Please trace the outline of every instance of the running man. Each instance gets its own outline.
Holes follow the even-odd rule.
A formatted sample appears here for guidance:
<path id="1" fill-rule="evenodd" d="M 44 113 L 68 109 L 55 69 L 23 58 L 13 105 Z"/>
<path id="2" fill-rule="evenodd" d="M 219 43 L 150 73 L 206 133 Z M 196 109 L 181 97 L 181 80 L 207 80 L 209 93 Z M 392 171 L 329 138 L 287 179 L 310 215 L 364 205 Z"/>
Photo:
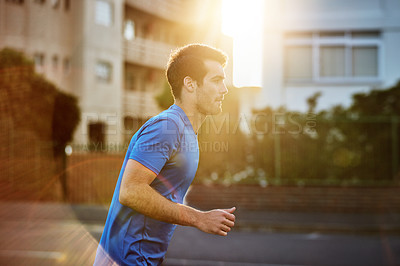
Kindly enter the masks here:
<path id="1" fill-rule="evenodd" d="M 150 119 L 138 130 L 131 140 L 120 172 L 104 229 L 96 256 L 95 265 L 161 265 L 176 225 L 195 227 L 207 233 L 226 236 L 234 225 L 235 217 L 233 213 L 236 208 L 201 211 L 182 204 L 184 197 L 197 171 L 199 159 L 199 151 L 197 133 L 206 116 L 221 113 L 224 96 L 228 91 L 224 82 L 225 77 L 224 68 L 228 57 L 221 51 L 209 46 L 200 44 L 192 44 L 180 48 L 171 53 L 166 72 L 167 77 L 175 102 L 169 109 Z"/>

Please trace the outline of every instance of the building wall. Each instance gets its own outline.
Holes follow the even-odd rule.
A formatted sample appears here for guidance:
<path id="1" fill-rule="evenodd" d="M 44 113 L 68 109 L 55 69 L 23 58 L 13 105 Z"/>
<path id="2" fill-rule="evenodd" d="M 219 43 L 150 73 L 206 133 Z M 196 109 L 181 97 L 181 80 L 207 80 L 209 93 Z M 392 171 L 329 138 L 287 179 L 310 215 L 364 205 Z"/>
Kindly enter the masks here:
<path id="1" fill-rule="evenodd" d="M 20 50 L 37 62 L 37 70 L 63 90 L 78 97 L 82 115 L 80 124 L 74 135 L 74 143 L 87 144 L 92 141 L 90 125 L 94 123 L 102 123 L 103 144 L 122 143 L 127 139 L 124 118 L 129 115 L 145 120 L 161 111 L 155 100 L 155 96 L 161 92 L 166 82 L 164 71 L 170 51 L 181 45 L 196 42 L 201 42 L 222 48 L 232 55 L 232 40 L 222 36 L 219 25 L 220 21 L 219 10 L 221 1 L 205 0 L 201 1 L 195 0 L 154 0 L 150 1 L 138 0 L 79 0 L 37 1 L 31 0 L 20 4 L 9 1 L 0 1 L 0 48 L 8 47 Z M 141 80 L 138 90 L 131 91 L 127 89 L 127 75 L 133 71 Z M 124 37 L 125 23 L 130 19 L 135 22 L 135 38 L 128 40 Z M 232 84 L 231 63 L 228 67 L 228 84 Z M 43 63 L 39 64 L 37 54 L 43 55 Z"/>
<path id="2" fill-rule="evenodd" d="M 43 66 L 38 68 L 37 71 L 43 74 L 64 91 L 70 91 L 71 87 L 69 77 L 69 71 L 64 70 L 64 60 L 71 60 L 72 52 L 74 16 L 76 9 L 73 9 L 74 5 L 71 5 L 67 10 L 63 1 L 59 1 L 57 5 L 52 5 L 51 1 L 46 1 L 42 4 L 32 1 L 26 1 L 22 4 L 19 4 L 1 0 L 0 5 L 0 49 L 7 47 L 13 48 L 24 52 L 33 59 L 36 54 L 43 54 L 44 58 Z M 53 63 L 53 57 L 57 57 L 57 65 Z"/>
<path id="3" fill-rule="evenodd" d="M 121 18 L 123 14 L 123 1 L 110 1 L 112 13 L 111 26 L 101 25 L 96 22 L 96 1 L 91 0 L 83 2 L 83 29 L 81 45 L 82 53 L 82 74 L 80 88 L 80 101 L 82 112 L 81 129 L 76 132 L 74 141 L 83 143 L 88 140 L 88 123 L 99 122 L 105 123 L 106 143 L 112 143 L 121 141 L 121 135 L 118 134 L 117 125 L 118 117 L 122 111 L 122 82 L 123 78 L 122 69 L 122 38 L 121 34 L 122 24 Z M 104 80 L 97 78 L 97 68 L 99 63 L 105 63 L 110 65 L 110 76 L 109 80 Z"/>
<path id="4" fill-rule="evenodd" d="M 374 88 L 386 88 L 395 84 L 400 78 L 400 52 L 396 48 L 400 42 L 400 2 L 396 0 L 370 0 L 364 1 L 360 0 L 350 1 L 306 0 L 296 1 L 292 0 L 266 2 L 265 11 L 263 77 L 263 89 L 256 107 L 270 105 L 276 107 L 285 104 L 290 110 L 307 110 L 306 99 L 318 91 L 322 93 L 318 103 L 317 109 L 327 108 L 338 104 L 347 105 L 351 104 L 351 95 L 358 92 L 367 92 Z M 342 32 L 347 36 L 338 41 L 337 37 L 333 37 L 331 46 L 354 45 L 355 34 L 362 32 L 377 32 L 379 37 L 371 37 L 372 42 L 377 42 L 378 73 L 375 78 L 338 78 L 327 80 L 290 81 L 285 77 L 287 69 L 287 46 L 290 42 L 286 36 L 290 34 L 309 33 L 311 41 L 318 34 L 318 40 L 311 43 L 321 45 L 321 36 L 329 32 Z M 314 61 L 320 64 L 321 53 L 311 55 Z M 345 60 L 350 60 L 350 67 L 355 64 L 351 55 L 346 55 Z M 306 67 L 305 62 L 300 59 L 299 68 L 302 64 Z M 370 41 L 365 39 L 360 41 L 365 44 Z M 297 41 L 297 45 L 301 45 L 301 40 Z M 313 73 L 318 70 L 312 69 Z"/>

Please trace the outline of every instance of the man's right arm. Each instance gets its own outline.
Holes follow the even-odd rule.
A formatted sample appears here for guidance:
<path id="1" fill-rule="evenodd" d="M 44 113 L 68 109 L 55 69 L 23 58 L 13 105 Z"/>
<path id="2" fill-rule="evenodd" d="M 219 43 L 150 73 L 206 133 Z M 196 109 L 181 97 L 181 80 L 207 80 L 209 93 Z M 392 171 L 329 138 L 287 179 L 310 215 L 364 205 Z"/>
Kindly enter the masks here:
<path id="1" fill-rule="evenodd" d="M 134 160 L 130 159 L 127 163 L 121 183 L 119 199 L 120 203 L 154 219 L 170 223 L 186 226 L 193 226 L 205 232 L 225 236 L 231 229 L 234 225 L 235 217 L 233 214 L 236 208 L 226 209 L 219 209 L 203 212 L 182 204 L 172 202 L 161 195 L 150 186 L 151 182 L 155 179 L 157 175 L 145 166 Z"/>

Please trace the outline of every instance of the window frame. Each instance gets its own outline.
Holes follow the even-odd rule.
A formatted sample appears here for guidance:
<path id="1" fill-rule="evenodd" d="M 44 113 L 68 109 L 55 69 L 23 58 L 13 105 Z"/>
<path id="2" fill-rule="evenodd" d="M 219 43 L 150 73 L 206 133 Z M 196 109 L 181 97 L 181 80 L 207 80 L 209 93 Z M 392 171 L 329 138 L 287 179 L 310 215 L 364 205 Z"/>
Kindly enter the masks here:
<path id="1" fill-rule="evenodd" d="M 71 6 L 71 1 L 69 0 L 64 0 L 64 10 L 68 12 L 70 10 Z"/>
<path id="2" fill-rule="evenodd" d="M 124 21 L 123 36 L 126 41 L 133 41 L 136 37 L 137 39 L 137 34 L 136 25 L 135 21 L 131 19 L 128 19 Z M 131 23 L 132 29 L 132 34 L 133 34 L 131 38 L 130 39 L 126 37 L 127 31 L 126 33 L 127 29 L 129 23 Z"/>
<path id="3" fill-rule="evenodd" d="M 375 37 L 363 38 L 352 38 L 352 32 L 361 32 L 359 31 L 344 31 L 344 36 L 326 37 L 319 36 L 321 33 L 325 33 L 329 31 L 321 31 L 317 32 L 312 32 L 311 38 L 304 37 L 288 38 L 284 37 L 284 56 L 286 56 L 286 48 L 292 46 L 306 46 L 311 47 L 312 51 L 312 78 L 309 80 L 303 79 L 305 80 L 288 79 L 285 74 L 283 74 L 284 82 L 289 84 L 298 83 L 314 83 L 331 84 L 354 83 L 380 83 L 383 79 L 383 64 L 384 50 L 381 32 L 377 31 L 379 35 Z M 321 67 L 320 60 L 321 48 L 325 46 L 344 46 L 345 52 L 345 77 L 322 77 L 320 73 Z M 352 49 L 356 47 L 377 47 L 377 75 L 366 77 L 354 76 L 352 72 L 353 65 Z M 286 70 L 286 66 L 284 63 L 284 73 Z"/>
<path id="4" fill-rule="evenodd" d="M 97 60 L 95 64 L 95 77 L 98 82 L 109 83 L 111 83 L 113 79 L 113 66 L 111 62 L 110 61 L 102 60 Z M 109 68 L 109 76 L 106 78 L 101 77 L 99 74 L 98 69 L 99 65 L 108 66 Z"/>
<path id="5" fill-rule="evenodd" d="M 114 7 L 112 2 L 111 1 L 103 0 L 97 0 L 95 1 L 94 14 L 94 21 L 96 25 L 107 27 L 112 27 L 114 24 Z M 101 3 L 108 4 L 110 9 L 110 22 L 108 23 L 104 23 L 104 21 L 98 19 L 97 6 L 98 3 Z"/>
<path id="6" fill-rule="evenodd" d="M 71 70 L 71 61 L 70 57 L 64 57 L 62 64 L 63 72 L 64 75 L 67 76 L 70 74 Z"/>
<path id="7" fill-rule="evenodd" d="M 137 84 L 138 80 L 137 75 L 134 75 L 136 74 L 132 72 L 134 71 L 127 71 L 125 75 L 125 91 L 131 92 L 138 91 L 138 87 Z"/>
<path id="8" fill-rule="evenodd" d="M 57 72 L 59 67 L 59 59 L 58 55 L 54 54 L 56 55 L 53 55 L 51 59 L 52 69 L 55 72 Z"/>
<path id="9" fill-rule="evenodd" d="M 44 53 L 40 52 L 36 52 L 35 54 L 34 52 L 33 58 L 35 71 L 38 73 L 44 73 L 45 69 L 45 63 L 46 57 Z"/>

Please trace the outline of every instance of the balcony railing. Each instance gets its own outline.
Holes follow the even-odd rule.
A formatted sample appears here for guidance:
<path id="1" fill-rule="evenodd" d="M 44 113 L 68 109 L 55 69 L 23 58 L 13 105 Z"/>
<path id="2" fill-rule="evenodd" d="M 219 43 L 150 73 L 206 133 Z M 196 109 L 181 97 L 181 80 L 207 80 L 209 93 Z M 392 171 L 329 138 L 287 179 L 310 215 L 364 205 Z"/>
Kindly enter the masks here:
<path id="1" fill-rule="evenodd" d="M 170 52 L 177 47 L 165 43 L 157 42 L 140 38 L 136 38 L 130 41 L 124 39 L 124 57 L 126 61 L 137 64 L 160 69 L 164 69 L 167 63 Z"/>
<path id="2" fill-rule="evenodd" d="M 198 2 L 197 0 L 187 1 L 189 0 L 151 0 L 153 1 L 145 0 L 126 0 L 125 2 L 129 5 L 151 14 L 170 20 L 187 23 L 193 19 L 193 16 L 190 16 L 191 12 L 186 12 L 190 4 L 194 10 Z"/>
<path id="3" fill-rule="evenodd" d="M 125 114 L 135 117 L 139 117 L 146 120 L 150 117 L 157 115 L 161 111 L 155 100 L 153 92 L 147 92 L 129 91 L 124 94 L 123 103 L 123 110 Z"/>

